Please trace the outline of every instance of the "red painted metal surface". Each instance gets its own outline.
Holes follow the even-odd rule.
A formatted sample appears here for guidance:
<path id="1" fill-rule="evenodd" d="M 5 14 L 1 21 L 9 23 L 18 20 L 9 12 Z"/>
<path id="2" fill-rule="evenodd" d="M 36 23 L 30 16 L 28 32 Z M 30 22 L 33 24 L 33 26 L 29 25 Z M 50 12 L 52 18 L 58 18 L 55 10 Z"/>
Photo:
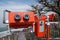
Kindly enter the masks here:
<path id="1" fill-rule="evenodd" d="M 35 33 L 38 38 L 44 37 L 46 32 L 46 23 L 45 25 L 46 20 L 46 16 L 41 16 L 40 20 L 38 21 L 36 21 L 35 26 Z M 44 28 L 42 32 L 41 32 L 40 28 L 41 30 L 40 26 L 41 28 L 40 24 L 40 21 L 43 21 L 44 23 L 43 27 L 44 25 L 43 29 Z M 38 20 L 38 18 L 39 17 L 35 16 L 35 19 Z"/>
<path id="2" fill-rule="evenodd" d="M 49 15 L 49 20 L 52 21 L 53 21 L 55 14 L 53 14 L 53 13 Z"/>
<path id="3" fill-rule="evenodd" d="M 10 12 L 9 15 L 8 20 L 9 18 L 8 22 L 9 20 L 9 24 L 10 28 L 25 28 L 29 26 L 32 26 L 34 22 L 34 13 L 32 12 Z M 18 14 L 20 15 L 20 20 L 18 21 L 15 20 L 14 17 L 17 13 Z M 28 20 L 24 20 L 24 15 L 27 14 L 29 15 L 29 19 Z"/>

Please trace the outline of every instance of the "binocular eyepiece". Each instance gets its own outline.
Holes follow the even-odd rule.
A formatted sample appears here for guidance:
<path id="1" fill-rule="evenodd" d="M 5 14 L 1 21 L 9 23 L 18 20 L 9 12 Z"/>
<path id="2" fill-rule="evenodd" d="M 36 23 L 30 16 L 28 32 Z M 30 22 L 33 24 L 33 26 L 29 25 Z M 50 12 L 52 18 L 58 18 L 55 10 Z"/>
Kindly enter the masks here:
<path id="1" fill-rule="evenodd" d="M 20 20 L 20 15 L 18 14 L 16 14 L 14 18 L 16 19 L 14 20 L 18 20 L 16 21 Z"/>
<path id="2" fill-rule="evenodd" d="M 21 19 L 20 15 L 18 14 L 17 13 L 14 17 L 15 20 L 18 21 Z M 25 14 L 23 18 L 24 20 L 28 20 L 29 19 L 29 15 L 27 14 Z"/>
<path id="3" fill-rule="evenodd" d="M 28 20 L 29 19 L 29 15 L 27 14 L 24 15 L 24 20 Z"/>

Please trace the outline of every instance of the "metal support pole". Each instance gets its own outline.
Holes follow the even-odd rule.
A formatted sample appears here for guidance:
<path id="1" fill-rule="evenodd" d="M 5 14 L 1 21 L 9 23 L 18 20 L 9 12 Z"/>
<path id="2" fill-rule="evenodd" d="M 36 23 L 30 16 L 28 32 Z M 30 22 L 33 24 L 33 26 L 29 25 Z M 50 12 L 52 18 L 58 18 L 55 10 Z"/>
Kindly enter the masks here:
<path id="1" fill-rule="evenodd" d="M 10 37 L 11 36 L 8 36 L 8 40 L 11 40 Z"/>
<path id="2" fill-rule="evenodd" d="M 48 25 L 47 34 L 47 40 L 51 40 L 49 39 L 50 37 L 50 25 Z"/>
<path id="3" fill-rule="evenodd" d="M 4 40 L 4 37 L 1 39 Z"/>

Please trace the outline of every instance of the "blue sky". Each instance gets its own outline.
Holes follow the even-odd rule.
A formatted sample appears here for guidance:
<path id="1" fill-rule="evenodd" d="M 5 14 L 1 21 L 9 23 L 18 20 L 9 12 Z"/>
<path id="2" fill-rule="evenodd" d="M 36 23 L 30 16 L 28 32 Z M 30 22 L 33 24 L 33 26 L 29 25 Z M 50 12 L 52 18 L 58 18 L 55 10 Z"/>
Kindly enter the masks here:
<path id="1" fill-rule="evenodd" d="M 38 4 L 38 0 L 0 0 L 0 11 L 3 10 L 7 9 L 10 10 L 16 10 L 14 11 L 19 10 L 25 10 L 23 9 L 27 10 L 25 9 L 30 9 L 32 8 L 28 5 L 34 4 Z M 48 0 L 46 1 L 51 3 L 49 4 L 54 3 L 52 1 L 54 0 Z"/>
<path id="2" fill-rule="evenodd" d="M 20 10 L 18 9 L 22 10 L 26 9 L 30 9 L 32 8 L 28 5 L 35 4 L 39 3 L 37 1 L 37 0 L 0 0 L 0 10 L 8 9 L 11 10 Z"/>

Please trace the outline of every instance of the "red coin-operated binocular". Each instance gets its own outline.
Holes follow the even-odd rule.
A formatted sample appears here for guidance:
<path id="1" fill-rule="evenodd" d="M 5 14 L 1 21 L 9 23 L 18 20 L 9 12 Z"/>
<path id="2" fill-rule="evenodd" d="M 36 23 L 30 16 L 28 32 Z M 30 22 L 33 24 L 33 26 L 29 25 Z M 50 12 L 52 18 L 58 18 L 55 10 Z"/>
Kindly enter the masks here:
<path id="1" fill-rule="evenodd" d="M 9 12 L 8 16 L 9 14 L 8 19 L 10 28 L 26 28 L 33 25 L 34 21 L 35 21 L 34 18 L 34 13 L 32 12 Z"/>
<path id="2" fill-rule="evenodd" d="M 31 11 L 26 11 L 26 12 L 12 12 L 12 11 L 5 10 L 4 13 L 5 14 L 5 12 L 8 12 L 8 23 L 10 28 L 14 28 L 17 29 L 17 28 L 28 28 L 29 26 L 32 26 L 32 28 L 34 28 L 34 31 L 37 37 L 40 38 L 40 37 L 44 37 L 46 33 L 45 31 L 46 31 L 46 23 L 45 23 L 46 22 L 46 16 L 41 16 L 41 18 L 39 18 L 38 16 L 34 14 L 34 12 Z M 2 21 L 5 23 L 5 20 Z M 4 15 L 5 16 L 5 15 Z M 5 18 L 4 19 L 5 19 Z"/>

